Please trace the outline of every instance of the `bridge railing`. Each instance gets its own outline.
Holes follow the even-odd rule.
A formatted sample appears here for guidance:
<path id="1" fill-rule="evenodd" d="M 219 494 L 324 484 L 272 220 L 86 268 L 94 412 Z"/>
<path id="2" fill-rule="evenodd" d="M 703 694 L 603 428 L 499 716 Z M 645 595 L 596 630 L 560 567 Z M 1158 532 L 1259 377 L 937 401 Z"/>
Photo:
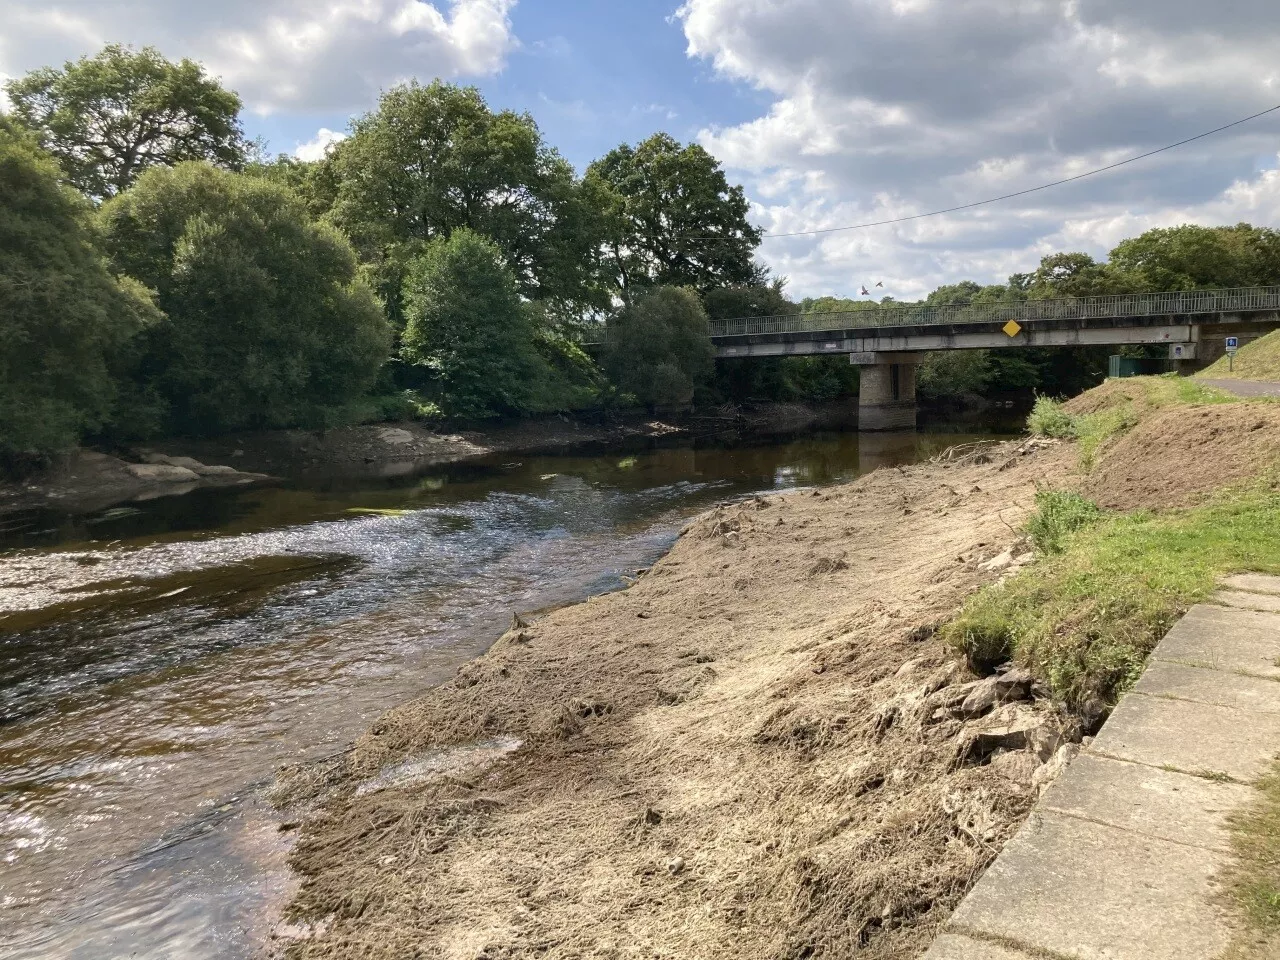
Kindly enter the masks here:
<path id="1" fill-rule="evenodd" d="M 1280 308 L 1280 286 L 1271 287 L 1105 296 L 1048 300 L 1007 301 L 959 306 L 889 305 L 868 305 L 862 309 L 843 312 L 712 321 L 710 327 L 711 337 L 722 337 L 896 326 L 1024 322 L 1067 319 L 1097 319 L 1226 313 Z"/>
<path id="2" fill-rule="evenodd" d="M 1004 324 L 1013 319 L 1021 323 L 1042 320 L 1127 318 L 1227 313 L 1245 311 L 1280 310 L 1280 286 L 1040 300 L 1006 301 L 966 305 L 937 306 L 867 303 L 849 311 L 710 321 L 709 330 L 711 338 L 902 326 L 957 324 Z M 604 343 L 608 334 L 604 325 L 580 334 L 581 343 Z"/>

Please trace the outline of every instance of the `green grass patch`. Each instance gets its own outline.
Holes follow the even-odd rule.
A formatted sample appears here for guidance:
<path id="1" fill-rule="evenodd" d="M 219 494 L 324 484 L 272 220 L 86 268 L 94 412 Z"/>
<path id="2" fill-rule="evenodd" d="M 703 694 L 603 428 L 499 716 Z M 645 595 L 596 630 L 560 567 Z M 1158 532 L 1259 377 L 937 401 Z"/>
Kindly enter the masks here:
<path id="1" fill-rule="evenodd" d="M 1256 804 L 1247 811 L 1232 817 L 1232 839 L 1235 861 L 1229 877 L 1228 890 L 1240 909 L 1248 929 L 1228 955 L 1232 957 L 1274 957 L 1280 945 L 1280 764 L 1276 764 L 1269 776 L 1258 784 L 1260 795 Z"/>
<path id="2" fill-rule="evenodd" d="M 1065 410 L 1062 402 L 1045 396 L 1038 396 L 1027 422 L 1029 432 L 1036 436 L 1058 439 L 1071 439 L 1077 436 L 1077 418 Z"/>
<path id="3" fill-rule="evenodd" d="M 979 668 L 989 668 L 1012 657 L 1034 670 L 1067 705 L 1078 706 L 1094 696 L 1111 702 L 1139 676 L 1151 650 L 1188 607 L 1209 597 L 1222 576 L 1249 571 L 1280 574 L 1280 495 L 1273 488 L 1223 494 L 1205 506 L 1167 513 L 1103 514 L 1089 518 L 1088 508 L 1058 495 L 1043 501 L 1027 526 L 1053 547 L 1041 561 L 1004 582 L 978 591 L 941 633 Z"/>
<path id="4" fill-rule="evenodd" d="M 1216 379 L 1235 379 L 1280 382 L 1280 331 L 1275 331 L 1242 347 L 1237 353 L 1233 364 L 1227 356 L 1221 358 L 1209 367 L 1197 374 L 1197 377 Z"/>
<path id="5" fill-rule="evenodd" d="M 1063 544 L 1068 535 L 1096 522 L 1102 517 L 1102 513 L 1095 503 L 1074 492 L 1058 491 L 1038 491 L 1035 498 L 1037 509 L 1027 523 L 1026 530 L 1037 550 L 1043 555 L 1063 553 Z"/>
<path id="6" fill-rule="evenodd" d="M 1140 423 L 1144 413 L 1170 406 L 1241 402 L 1240 398 L 1190 379 L 1170 374 L 1156 377 L 1128 378 L 1122 382 L 1135 388 L 1130 395 L 1116 396 L 1112 405 L 1088 414 L 1074 414 L 1068 411 L 1061 402 L 1047 397 L 1038 397 L 1028 420 L 1028 430 L 1033 435 L 1052 438 L 1079 440 L 1081 469 L 1088 474 L 1095 466 L 1103 449 L 1110 440 L 1132 429 Z"/>

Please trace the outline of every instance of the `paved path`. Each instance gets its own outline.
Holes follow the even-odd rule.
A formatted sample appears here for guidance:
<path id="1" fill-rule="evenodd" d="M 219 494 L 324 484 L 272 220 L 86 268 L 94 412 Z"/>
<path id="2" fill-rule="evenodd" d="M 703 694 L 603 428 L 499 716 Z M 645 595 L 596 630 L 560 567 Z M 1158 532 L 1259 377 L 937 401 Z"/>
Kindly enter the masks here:
<path id="1" fill-rule="evenodd" d="M 1243 397 L 1280 396 L 1280 383 L 1272 382 L 1231 379 L 1201 379 L 1197 378 L 1199 382 Z"/>
<path id="2" fill-rule="evenodd" d="M 1124 698 L 1093 743 L 1042 796 L 1033 814 L 954 914 L 923 960 L 1206 960 L 1217 956 L 1229 945 L 1232 923 L 1215 903 L 1215 876 L 1229 859 L 1228 814 L 1257 797 L 1251 783 L 1262 777 L 1280 751 L 1280 578 L 1249 576 L 1231 578 L 1210 605 L 1195 606 L 1159 645 L 1136 688 Z"/>

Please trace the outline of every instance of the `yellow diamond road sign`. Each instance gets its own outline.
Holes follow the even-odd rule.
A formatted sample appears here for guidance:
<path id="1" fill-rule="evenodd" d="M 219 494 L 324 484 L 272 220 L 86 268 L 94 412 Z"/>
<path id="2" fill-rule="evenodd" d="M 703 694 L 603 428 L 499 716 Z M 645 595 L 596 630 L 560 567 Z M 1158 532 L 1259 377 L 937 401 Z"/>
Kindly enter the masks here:
<path id="1" fill-rule="evenodd" d="M 1016 337 L 1021 332 L 1022 328 L 1016 321 L 1012 320 L 1003 327 L 1003 331 L 1011 338 Z"/>

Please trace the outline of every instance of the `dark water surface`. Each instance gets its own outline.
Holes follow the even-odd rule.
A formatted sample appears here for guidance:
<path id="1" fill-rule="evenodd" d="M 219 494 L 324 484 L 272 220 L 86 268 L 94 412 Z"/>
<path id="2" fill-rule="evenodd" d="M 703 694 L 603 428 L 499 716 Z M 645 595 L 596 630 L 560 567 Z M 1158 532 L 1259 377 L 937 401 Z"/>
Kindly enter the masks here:
<path id="1" fill-rule="evenodd" d="M 0 527 L 0 956 L 20 958 L 238 958 L 251 956 L 270 934 L 274 910 L 289 893 L 284 834 L 259 794 L 279 764 L 337 752 L 386 709 L 443 679 L 497 638 L 515 611 L 526 612 L 616 588 L 622 574 L 650 564 L 668 547 L 685 518 L 721 499 L 851 478 L 877 467 L 912 462 L 976 437 L 953 434 L 874 436 L 835 433 L 772 446 L 658 449 L 632 455 L 540 457 L 454 467 L 392 482 L 331 481 L 325 489 L 293 487 L 191 494 L 80 518 L 33 514 Z"/>

